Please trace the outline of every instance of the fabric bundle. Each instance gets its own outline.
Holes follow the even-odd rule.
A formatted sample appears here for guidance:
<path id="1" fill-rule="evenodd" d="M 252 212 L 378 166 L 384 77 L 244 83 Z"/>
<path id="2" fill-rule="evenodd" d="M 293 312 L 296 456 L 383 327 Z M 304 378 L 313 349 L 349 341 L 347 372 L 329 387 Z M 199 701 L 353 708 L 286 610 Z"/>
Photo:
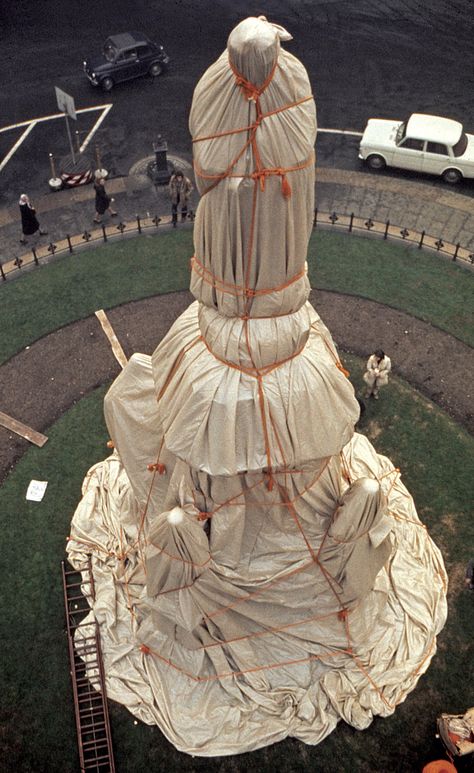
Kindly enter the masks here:
<path id="1" fill-rule="evenodd" d="M 191 288 L 196 300 L 176 322 L 151 357 L 135 354 L 107 393 L 104 412 L 116 451 L 86 478 L 84 497 L 73 519 L 67 552 L 77 567 L 91 553 L 97 594 L 91 614 L 100 624 L 108 696 L 126 705 L 140 720 L 157 725 L 179 750 L 206 756 L 240 753 L 292 736 L 316 745 L 343 719 L 361 730 L 377 715 L 389 716 L 426 671 L 446 616 L 446 578 L 441 555 L 419 520 L 412 499 L 390 461 L 377 454 L 367 439 L 353 431 L 360 409 L 329 332 L 307 300 L 309 289 L 305 263 L 313 216 L 316 113 L 307 74 L 300 62 L 280 46 L 289 34 L 262 18 L 249 18 L 232 30 L 226 51 L 203 76 L 196 89 L 190 117 L 196 179 L 201 198 L 195 222 Z"/>

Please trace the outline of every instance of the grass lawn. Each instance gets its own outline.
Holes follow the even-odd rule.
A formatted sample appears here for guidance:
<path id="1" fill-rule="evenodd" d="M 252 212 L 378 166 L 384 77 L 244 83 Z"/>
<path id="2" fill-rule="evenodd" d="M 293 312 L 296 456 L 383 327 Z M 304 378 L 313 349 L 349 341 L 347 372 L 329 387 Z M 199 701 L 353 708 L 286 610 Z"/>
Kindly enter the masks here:
<path id="1" fill-rule="evenodd" d="M 469 509 L 472 472 L 462 462 L 474 453 L 474 440 L 431 403 L 415 393 L 394 377 L 377 402 L 369 402 L 359 429 L 401 469 L 404 480 L 418 504 L 419 513 L 443 552 L 451 579 L 449 621 L 439 640 L 439 651 L 425 677 L 391 718 L 375 721 L 368 730 L 358 733 L 342 723 L 328 739 L 315 748 L 290 740 L 250 754 L 222 759 L 195 759 L 176 752 L 156 728 L 134 723 L 133 717 L 118 704 L 110 704 L 117 773 L 148 771 L 209 771 L 213 773 L 253 771 L 322 771 L 332 773 L 420 771 L 423 763 L 440 756 L 440 748 L 434 737 L 436 716 L 443 711 L 459 712 L 472 703 L 472 641 L 474 637 L 473 595 L 463 589 L 463 573 L 474 538 L 474 526 Z M 107 434 L 102 416 L 103 387 L 71 408 L 48 432 L 49 442 L 43 449 L 30 448 L 0 489 L 0 526 L 2 537 L 0 624 L 3 658 L 0 680 L 2 719 L 3 771 L 29 773 L 68 773 L 78 770 L 72 696 L 69 673 L 60 568 L 72 513 L 80 497 L 80 486 L 87 468 L 107 455 L 105 444 Z M 24 494 L 31 478 L 50 481 L 43 503 L 27 502 Z M 344 357 L 354 383 L 360 390 L 363 363 L 355 357 Z"/>
<path id="2" fill-rule="evenodd" d="M 2 283 L 0 289 L 0 363 L 40 337 L 68 323 L 91 315 L 99 308 L 107 309 L 129 301 L 161 293 L 184 289 L 189 286 L 189 258 L 193 252 L 191 230 L 181 230 L 143 236 L 112 243 L 63 257 L 51 264 L 34 269 L 17 280 Z M 435 255 L 379 240 L 315 230 L 312 236 L 308 258 L 312 286 L 360 295 L 397 308 L 434 324 L 469 344 L 474 345 L 473 273 Z"/>

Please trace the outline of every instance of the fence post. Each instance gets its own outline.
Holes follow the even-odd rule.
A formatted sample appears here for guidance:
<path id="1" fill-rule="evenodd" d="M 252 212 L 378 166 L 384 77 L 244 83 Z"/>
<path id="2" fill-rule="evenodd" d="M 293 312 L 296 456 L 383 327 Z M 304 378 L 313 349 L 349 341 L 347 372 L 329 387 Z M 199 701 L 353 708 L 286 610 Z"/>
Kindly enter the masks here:
<path id="1" fill-rule="evenodd" d="M 384 234 L 383 239 L 386 240 L 387 240 L 388 236 L 389 226 L 390 226 L 390 222 L 388 219 L 386 222 Z"/>
<path id="2" fill-rule="evenodd" d="M 136 218 L 137 222 L 137 226 L 139 234 L 141 234 L 142 230 L 141 225 L 141 221 L 139 216 L 137 213 Z"/>
<path id="3" fill-rule="evenodd" d="M 103 239 L 105 243 L 106 241 L 107 243 L 107 238 L 105 225 L 102 224 Z"/>
<path id="4" fill-rule="evenodd" d="M 459 241 L 456 245 L 452 260 L 455 261 L 457 260 L 457 257 L 460 246 L 460 245 Z"/>
<path id="5" fill-rule="evenodd" d="M 353 228 L 354 213 L 352 212 L 350 216 L 349 228 L 349 232 L 352 232 Z"/>
<path id="6" fill-rule="evenodd" d="M 419 240 L 418 248 L 420 249 L 422 248 L 425 235 L 425 231 L 424 229 L 421 233 L 420 242 Z"/>

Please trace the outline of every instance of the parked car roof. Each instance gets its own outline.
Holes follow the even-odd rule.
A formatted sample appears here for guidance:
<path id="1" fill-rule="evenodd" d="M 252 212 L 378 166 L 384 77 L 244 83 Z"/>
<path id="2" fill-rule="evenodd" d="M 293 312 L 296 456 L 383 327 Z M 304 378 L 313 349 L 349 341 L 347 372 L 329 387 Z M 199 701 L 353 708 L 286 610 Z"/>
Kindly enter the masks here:
<path id="1" fill-rule="evenodd" d="M 132 32 L 128 32 L 115 35 L 109 36 L 108 41 L 111 41 L 113 45 L 119 49 L 125 49 L 133 46 L 139 43 L 149 43 L 148 38 L 144 35 L 140 33 Z"/>
<path id="2" fill-rule="evenodd" d="M 406 131 L 406 135 L 415 139 L 425 140 L 438 143 L 445 143 L 451 146 L 457 143 L 463 131 L 463 125 L 457 121 L 443 117 L 414 113 L 408 120 Z"/>

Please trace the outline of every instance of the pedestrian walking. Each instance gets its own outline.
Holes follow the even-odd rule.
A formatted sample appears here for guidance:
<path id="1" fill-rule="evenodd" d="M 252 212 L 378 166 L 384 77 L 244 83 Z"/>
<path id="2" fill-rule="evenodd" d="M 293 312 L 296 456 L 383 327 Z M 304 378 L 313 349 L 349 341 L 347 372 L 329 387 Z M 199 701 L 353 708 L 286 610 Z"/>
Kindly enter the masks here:
<path id="1" fill-rule="evenodd" d="M 39 235 L 46 235 L 47 231 L 42 230 L 36 216 L 36 211 L 27 194 L 21 194 L 19 201 L 19 205 L 21 216 L 22 232 L 22 236 L 20 239 L 20 244 L 26 245 L 27 241 L 24 236 L 29 236 L 34 234 L 39 231 Z"/>
<path id="2" fill-rule="evenodd" d="M 187 214 L 187 207 L 190 194 L 193 189 L 191 181 L 186 177 L 180 169 L 171 176 L 169 184 L 169 192 L 172 205 L 172 224 L 174 228 L 177 226 L 178 214 L 178 207 L 181 206 L 181 219 L 182 221 L 186 220 Z"/>
<path id="3" fill-rule="evenodd" d="M 116 216 L 117 212 L 111 208 L 112 199 L 107 195 L 105 188 L 105 182 L 104 178 L 96 178 L 94 182 L 95 196 L 95 204 L 96 214 L 93 220 L 96 223 L 102 223 L 102 216 L 107 210 L 111 216 Z"/>
<path id="4" fill-rule="evenodd" d="M 365 395 L 366 399 L 372 396 L 377 400 L 380 387 L 385 386 L 388 382 L 388 375 L 391 370 L 391 360 L 381 349 L 377 349 L 368 359 L 365 372 L 363 378 L 367 385 L 367 389 Z"/>

